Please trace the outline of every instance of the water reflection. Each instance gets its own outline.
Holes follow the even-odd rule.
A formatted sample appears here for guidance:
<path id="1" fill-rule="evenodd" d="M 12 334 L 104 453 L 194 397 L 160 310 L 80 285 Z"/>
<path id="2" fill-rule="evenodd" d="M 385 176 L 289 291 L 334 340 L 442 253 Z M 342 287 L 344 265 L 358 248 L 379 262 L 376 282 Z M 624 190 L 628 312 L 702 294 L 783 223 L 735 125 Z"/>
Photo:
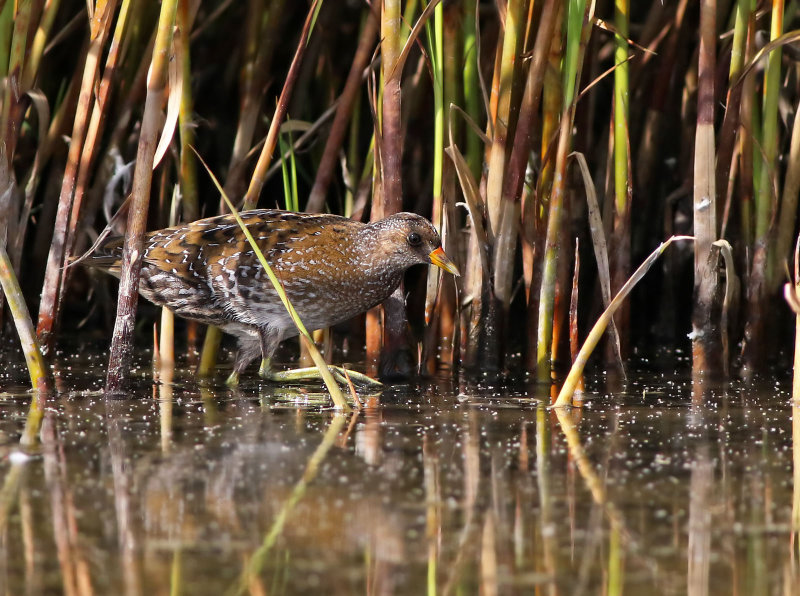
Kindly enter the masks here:
<path id="1" fill-rule="evenodd" d="M 362 411 L 345 417 L 327 410 L 313 389 L 287 390 L 252 382 L 235 391 L 197 385 L 178 372 L 176 382 L 141 387 L 139 401 L 107 401 L 96 395 L 62 396 L 45 405 L 39 445 L 21 449 L 29 398 L 7 395 L 0 403 L 0 473 L 0 594 L 137 594 L 355 594 L 589 594 L 654 593 L 667 594 L 791 593 L 800 578 L 799 422 L 783 393 L 730 390 L 704 395 L 704 407 L 690 405 L 699 388 L 677 383 L 631 382 L 630 393 L 607 399 L 592 395 L 582 410 L 551 411 L 535 399 L 536 388 L 492 389 L 462 385 L 457 391 L 446 383 L 396 388 L 365 398 Z"/>

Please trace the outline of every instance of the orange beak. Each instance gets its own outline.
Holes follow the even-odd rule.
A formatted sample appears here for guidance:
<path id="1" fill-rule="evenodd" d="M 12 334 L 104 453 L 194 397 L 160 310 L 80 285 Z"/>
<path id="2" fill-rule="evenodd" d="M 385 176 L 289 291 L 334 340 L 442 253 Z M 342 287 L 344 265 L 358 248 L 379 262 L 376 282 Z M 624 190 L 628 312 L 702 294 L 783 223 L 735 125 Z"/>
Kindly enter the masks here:
<path id="1" fill-rule="evenodd" d="M 460 273 L 458 269 L 445 253 L 440 246 L 430 253 L 429 256 L 431 263 L 456 276 L 460 276 Z"/>

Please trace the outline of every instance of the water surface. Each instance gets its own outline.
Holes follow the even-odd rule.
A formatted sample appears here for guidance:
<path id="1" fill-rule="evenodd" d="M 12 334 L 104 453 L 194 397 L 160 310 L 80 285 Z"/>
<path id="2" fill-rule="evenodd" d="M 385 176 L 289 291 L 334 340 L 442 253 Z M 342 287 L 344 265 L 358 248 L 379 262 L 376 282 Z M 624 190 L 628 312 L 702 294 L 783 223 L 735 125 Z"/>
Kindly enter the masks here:
<path id="1" fill-rule="evenodd" d="M 344 417 L 328 409 L 314 387 L 297 390 L 276 387 L 250 379 L 234 392 L 221 385 L 203 388 L 185 371 L 172 386 L 153 385 L 144 371 L 127 401 L 107 401 L 101 396 L 103 358 L 62 358 L 58 396 L 47 402 L 38 443 L 25 449 L 19 446 L 30 398 L 7 372 L 0 408 L 0 594 L 532 594 L 736 594 L 790 594 L 800 581 L 796 532 L 800 526 L 800 449 L 793 449 L 800 430 L 784 383 L 726 387 L 706 393 L 703 407 L 692 406 L 692 384 L 673 374 L 639 373 L 620 391 L 608 395 L 600 378 L 590 383 L 585 407 L 560 414 L 544 407 L 542 391 L 533 385 L 433 382 L 389 387 L 381 395 L 365 396 L 362 411 Z"/>

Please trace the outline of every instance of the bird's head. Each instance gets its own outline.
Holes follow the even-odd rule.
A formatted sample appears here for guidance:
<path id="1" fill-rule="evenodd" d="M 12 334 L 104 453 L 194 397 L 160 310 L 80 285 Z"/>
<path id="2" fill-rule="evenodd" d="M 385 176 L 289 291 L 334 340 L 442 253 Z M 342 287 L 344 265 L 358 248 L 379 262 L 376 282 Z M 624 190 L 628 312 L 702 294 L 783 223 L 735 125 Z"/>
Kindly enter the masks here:
<path id="1" fill-rule="evenodd" d="M 405 268 L 418 264 L 433 264 L 454 275 L 459 276 L 459 270 L 442 249 L 442 243 L 438 233 L 430 221 L 418 215 L 411 213 L 401 212 L 369 225 L 378 232 L 378 251 L 386 254 Z"/>

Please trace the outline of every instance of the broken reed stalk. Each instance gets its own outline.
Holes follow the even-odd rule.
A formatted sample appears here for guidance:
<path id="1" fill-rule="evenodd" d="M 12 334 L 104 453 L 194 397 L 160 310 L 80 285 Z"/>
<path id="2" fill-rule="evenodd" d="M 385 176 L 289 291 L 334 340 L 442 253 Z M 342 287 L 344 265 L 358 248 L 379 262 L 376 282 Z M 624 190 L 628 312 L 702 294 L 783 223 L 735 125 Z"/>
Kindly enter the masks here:
<path id="1" fill-rule="evenodd" d="M 561 408 L 570 406 L 573 395 L 580 380 L 589 357 L 599 341 L 612 318 L 614 313 L 618 310 L 629 293 L 642 278 L 671 243 L 675 241 L 686 240 L 695 240 L 690 236 L 672 236 L 656 248 L 631 276 L 620 289 L 611 302 L 595 323 L 584 342 L 558 395 L 553 407 Z"/>
<path id="2" fill-rule="evenodd" d="M 75 114 L 65 170 L 59 199 L 53 236 L 50 247 L 42 290 L 37 327 L 37 332 L 45 354 L 51 350 L 58 324 L 61 307 L 61 287 L 66 270 L 64 266 L 68 249 L 69 227 L 75 194 L 76 183 L 88 125 L 90 112 L 94 104 L 92 100 L 96 86 L 106 36 L 109 30 L 116 6 L 116 2 L 111 0 L 97 3 L 95 17 L 91 22 L 89 50 L 87 56 L 82 77 L 77 111 Z"/>
<path id="3" fill-rule="evenodd" d="M 300 73 L 300 68 L 307 46 L 312 27 L 323 0 L 314 0 L 308 11 L 295 53 L 291 63 L 268 130 L 267 136 L 244 197 L 243 210 L 249 210 L 256 207 L 279 138 L 280 128 L 288 109 L 294 87 Z M 221 330 L 213 326 L 209 326 L 205 337 L 198 374 L 201 378 L 211 376 L 217 358 L 217 354 L 221 341 Z"/>
<path id="4" fill-rule="evenodd" d="M 287 296 L 282 285 L 269 264 L 265 256 L 258 246 L 250 231 L 245 224 L 235 206 L 228 197 L 223 188 L 208 166 L 199 154 L 196 155 L 204 166 L 231 213 L 247 239 L 290 317 L 298 330 L 304 345 L 316 365 L 337 409 L 346 412 L 352 411 L 340 388 L 329 369 L 323 357 L 317 348 L 313 340 Z"/>
<path id="5" fill-rule="evenodd" d="M 714 295 L 718 281 L 714 264 L 709 259 L 712 244 L 717 240 L 717 210 L 715 180 L 714 86 L 716 34 L 716 0 L 702 0 L 700 15 L 700 40 L 698 76 L 697 120 L 695 142 L 693 207 L 695 243 L 694 248 L 694 276 L 695 298 L 692 316 L 693 334 L 693 371 L 714 374 L 721 370 L 719 358 L 719 330 L 712 322 L 712 311 Z"/>
<path id="6" fill-rule="evenodd" d="M 579 239 L 575 238 L 574 264 L 569 309 L 569 345 L 571 362 L 575 362 L 579 353 L 579 336 L 578 321 L 580 262 Z M 576 386 L 578 390 L 582 391 L 584 387 L 583 378 L 581 377 Z M 611 321 L 613 325 L 613 317 Z"/>
<path id="7" fill-rule="evenodd" d="M 138 288 L 147 215 L 153 172 L 152 168 L 161 120 L 161 108 L 167 81 L 167 71 L 178 0 L 163 0 L 161 7 L 151 65 L 133 180 L 132 199 L 123 248 L 117 311 L 106 379 L 106 392 L 112 395 L 121 393 L 124 381 L 129 371 L 132 357 L 133 334 L 138 297 Z"/>
<path id="8" fill-rule="evenodd" d="M 36 337 L 30 315 L 8 255 L 4 245 L 0 244 L 0 284 L 8 302 L 18 333 L 27 365 L 32 387 L 35 391 L 47 391 L 50 385 L 49 374 Z"/>

